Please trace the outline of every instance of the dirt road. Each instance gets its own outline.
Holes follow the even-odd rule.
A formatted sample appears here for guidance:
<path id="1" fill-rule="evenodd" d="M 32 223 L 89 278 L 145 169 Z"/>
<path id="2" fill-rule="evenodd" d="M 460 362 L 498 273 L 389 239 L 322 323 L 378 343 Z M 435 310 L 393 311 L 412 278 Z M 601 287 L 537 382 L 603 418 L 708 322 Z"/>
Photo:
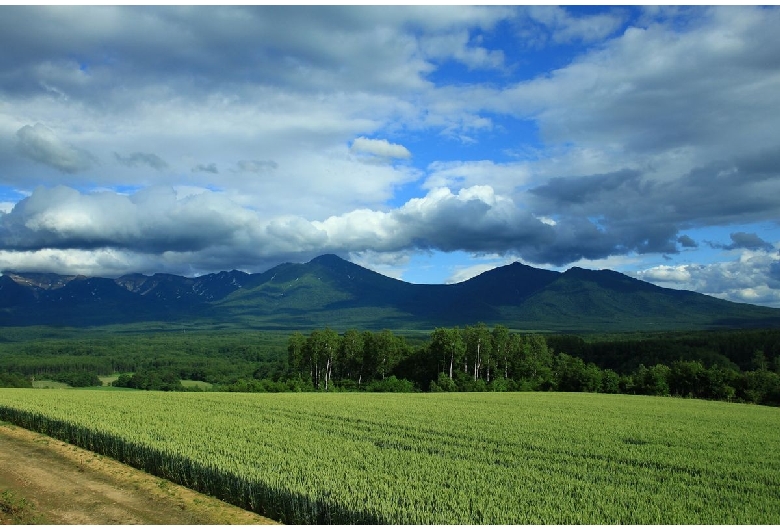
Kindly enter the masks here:
<path id="1" fill-rule="evenodd" d="M 17 524 L 21 523 L 98 525 L 117 524 L 210 524 L 276 524 L 270 520 L 142 472 L 113 460 L 48 437 L 3 423 L 0 427 L 0 524 Z"/>

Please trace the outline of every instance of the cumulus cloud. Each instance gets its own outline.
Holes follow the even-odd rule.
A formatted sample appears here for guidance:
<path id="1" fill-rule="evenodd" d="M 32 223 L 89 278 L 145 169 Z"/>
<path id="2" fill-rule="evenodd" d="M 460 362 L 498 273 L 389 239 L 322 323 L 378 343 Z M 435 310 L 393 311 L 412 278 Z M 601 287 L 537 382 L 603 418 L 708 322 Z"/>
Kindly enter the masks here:
<path id="1" fill-rule="evenodd" d="M 208 190 L 179 194 L 171 188 L 156 187 L 143 189 L 130 195 L 108 192 L 86 194 L 60 185 L 54 188 L 37 188 L 0 219 L 0 248 L 10 251 L 33 251 L 45 249 L 86 250 L 109 248 L 145 254 L 188 253 L 193 262 L 216 259 L 204 257 L 210 253 L 224 257 L 223 268 L 230 267 L 230 260 L 240 256 L 242 262 L 251 262 L 251 256 L 270 259 L 274 256 L 307 258 L 327 252 L 350 253 L 373 252 L 465 251 L 480 254 L 511 254 L 531 263 L 560 266 L 580 260 L 597 260 L 630 252 L 642 253 L 669 246 L 674 252 L 676 240 L 674 230 L 658 233 L 649 241 L 647 231 L 632 233 L 633 228 L 576 217 L 560 217 L 553 224 L 524 210 L 509 197 L 496 193 L 490 186 L 474 186 L 454 192 L 447 188 L 435 188 L 422 198 L 413 198 L 397 208 L 387 210 L 357 209 L 317 221 L 290 214 L 265 219 L 255 210 L 232 201 L 228 194 Z"/>
<path id="2" fill-rule="evenodd" d="M 780 307 L 780 287 L 777 272 L 780 268 L 780 255 L 775 251 L 743 251 L 737 260 L 707 264 L 689 264 L 673 266 L 659 266 L 637 272 L 633 275 L 640 279 L 652 282 L 665 287 L 692 290 L 731 301 Z"/>
<path id="3" fill-rule="evenodd" d="M 638 272 L 637 276 L 646 281 L 654 283 L 660 283 L 683 284 L 691 280 L 690 266 L 684 265 L 672 266 L 664 265 L 660 265 L 653 268 Z"/>
<path id="4" fill-rule="evenodd" d="M 150 153 L 135 152 L 125 156 L 123 156 L 118 153 L 114 152 L 115 159 L 122 165 L 128 167 L 148 166 L 154 169 L 160 170 L 164 170 L 169 167 L 168 163 L 156 154 Z"/>
<path id="5" fill-rule="evenodd" d="M 88 250 L 107 247 L 131 251 L 160 253 L 168 251 L 201 250 L 216 244 L 228 244 L 232 236 L 239 237 L 238 231 L 251 226 L 252 214 L 237 208 L 218 194 L 203 194 L 187 196 L 180 200 L 171 188 L 147 188 L 129 196 L 110 192 L 83 194 L 74 189 L 60 186 L 53 188 L 36 188 L 30 196 L 17 203 L 11 212 L 0 218 L 0 249 L 27 251 L 46 249 Z"/>
<path id="6" fill-rule="evenodd" d="M 358 137 L 352 143 L 349 151 L 355 154 L 370 155 L 382 158 L 391 159 L 406 159 L 411 157 L 409 150 L 402 145 L 391 143 L 385 139 L 371 139 L 363 137 Z"/>
<path id="7" fill-rule="evenodd" d="M 0 250 L 0 270 L 5 271 L 53 273 L 67 275 L 77 274 L 86 276 L 117 277 L 124 274 L 140 272 L 161 272 L 166 270 L 164 260 L 151 256 L 108 248 L 86 250 L 74 249 L 55 249 L 48 248 L 30 251 L 16 251 Z"/>
<path id="8" fill-rule="evenodd" d="M 200 193 L 178 195 L 173 189 L 158 187 L 143 189 L 130 195 L 107 192 L 87 194 L 62 186 L 52 188 L 36 188 L 30 196 L 17 203 L 11 212 L 0 217 L 0 249 L 26 252 L 46 249 L 87 250 L 110 248 L 146 254 L 191 253 L 194 260 L 204 259 L 199 254 L 222 252 L 228 261 L 232 255 L 267 257 L 274 256 L 312 256 L 326 252 L 400 252 L 426 250 L 463 251 L 485 253 L 515 251 L 533 261 L 558 261 L 559 245 L 567 247 L 595 228 L 562 223 L 552 226 L 521 210 L 508 198 L 485 186 L 466 187 L 455 193 L 445 187 L 432 190 L 423 198 L 414 198 L 398 208 L 387 211 L 360 209 L 319 221 L 290 215 L 264 219 L 256 212 L 233 202 L 223 193 L 205 190 Z M 593 248 L 614 245 L 608 237 L 606 241 L 592 241 Z M 566 251 L 587 257 L 590 252 L 570 249 Z"/>
<path id="9" fill-rule="evenodd" d="M 77 173 L 91 168 L 96 162 L 95 157 L 87 151 L 78 148 L 60 139 L 51 129 L 40 123 L 33 125 L 26 125 L 20 128 L 16 133 L 19 149 L 23 155 L 35 161 L 55 168 L 65 173 Z"/>
<path id="10" fill-rule="evenodd" d="M 447 187 L 453 189 L 478 185 L 488 185 L 498 192 L 503 193 L 511 193 L 516 189 L 528 183 L 531 179 L 531 170 L 528 163 L 497 163 L 491 160 L 479 160 L 481 161 L 453 162 L 443 162 L 439 161 L 431 163 L 428 167 L 428 175 L 424 184 L 426 188 Z"/>

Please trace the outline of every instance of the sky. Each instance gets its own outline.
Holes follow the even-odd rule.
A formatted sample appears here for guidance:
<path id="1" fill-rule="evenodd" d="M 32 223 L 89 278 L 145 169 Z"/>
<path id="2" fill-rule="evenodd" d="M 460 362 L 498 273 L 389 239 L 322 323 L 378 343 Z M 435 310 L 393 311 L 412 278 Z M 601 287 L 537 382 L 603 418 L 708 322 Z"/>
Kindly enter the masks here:
<path id="1" fill-rule="evenodd" d="M 693 290 L 733 301 L 780 306 L 780 7 L 517 6 L 371 7 L 0 6 L 0 270 L 116 277 L 130 272 L 196 275 L 235 269 L 258 273 L 283 262 L 303 262 L 330 252 L 380 273 L 414 283 L 454 283 L 512 261 L 559 271 L 575 266 L 612 269 L 664 287 Z"/>

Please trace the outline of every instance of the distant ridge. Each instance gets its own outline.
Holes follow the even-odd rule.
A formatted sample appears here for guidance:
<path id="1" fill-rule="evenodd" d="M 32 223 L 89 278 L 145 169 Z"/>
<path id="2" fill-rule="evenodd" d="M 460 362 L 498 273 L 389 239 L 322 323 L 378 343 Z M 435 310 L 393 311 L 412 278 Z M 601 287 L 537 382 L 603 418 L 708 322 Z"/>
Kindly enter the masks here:
<path id="1" fill-rule="evenodd" d="M 328 326 L 338 329 L 431 329 L 438 326 L 466 325 L 482 321 L 491 325 L 502 324 L 514 329 L 565 331 L 589 331 L 699 329 L 721 327 L 780 327 L 780 310 L 726 301 L 697 293 L 662 288 L 611 270 L 591 270 L 575 267 L 561 273 L 515 263 L 497 268 L 460 283 L 448 285 L 415 285 L 382 275 L 329 253 L 303 264 L 285 263 L 259 274 L 227 271 L 191 278 L 168 274 L 129 274 L 113 279 L 38 273 L 6 272 L 0 279 L 0 326 L 43 325 L 91 326 L 151 322 L 185 322 L 211 326 L 223 326 L 265 329 L 307 329 Z"/>

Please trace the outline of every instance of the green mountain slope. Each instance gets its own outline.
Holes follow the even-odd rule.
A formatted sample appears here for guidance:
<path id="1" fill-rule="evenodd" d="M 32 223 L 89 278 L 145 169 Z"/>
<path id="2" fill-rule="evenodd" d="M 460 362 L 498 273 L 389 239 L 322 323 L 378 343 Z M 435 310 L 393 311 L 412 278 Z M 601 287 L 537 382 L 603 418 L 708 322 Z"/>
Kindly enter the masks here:
<path id="1" fill-rule="evenodd" d="M 502 308 L 503 317 L 514 319 L 523 326 L 531 326 L 535 323 L 545 323 L 546 329 L 579 331 L 591 329 L 598 330 L 638 330 L 693 329 L 715 327 L 737 327 L 770 326 L 780 324 L 780 310 L 746 304 L 739 304 L 689 291 L 666 289 L 608 270 L 595 271 L 577 268 L 572 268 L 538 292 L 533 294 L 520 306 Z"/>
<path id="2" fill-rule="evenodd" d="M 608 270 L 599 271 L 573 268 L 563 273 L 538 269 L 517 263 L 493 269 L 467 281 L 451 285 L 415 285 L 384 276 L 333 255 L 324 255 L 304 264 L 285 263 L 258 275 L 231 271 L 190 278 L 165 274 L 124 276 L 115 280 L 83 277 L 14 273 L 0 277 L 0 325 L 106 325 L 116 323 L 163 321 L 202 325 L 268 329 L 309 329 L 317 327 L 377 329 L 431 329 L 438 326 L 468 325 L 481 321 L 492 325 L 503 324 L 514 329 L 576 331 L 608 331 L 694 329 L 717 327 L 780 326 L 780 309 L 733 303 L 692 292 L 666 289 Z"/>
<path id="3" fill-rule="evenodd" d="M 401 307 L 415 286 L 387 277 L 331 255 L 324 255 L 305 264 L 285 263 L 250 279 L 245 288 L 234 292 L 213 305 L 211 313 L 215 318 L 239 321 L 251 324 L 260 322 L 264 327 L 270 325 L 281 329 L 327 325 L 373 327 L 378 321 L 390 327 L 407 324 L 414 317 Z"/>

